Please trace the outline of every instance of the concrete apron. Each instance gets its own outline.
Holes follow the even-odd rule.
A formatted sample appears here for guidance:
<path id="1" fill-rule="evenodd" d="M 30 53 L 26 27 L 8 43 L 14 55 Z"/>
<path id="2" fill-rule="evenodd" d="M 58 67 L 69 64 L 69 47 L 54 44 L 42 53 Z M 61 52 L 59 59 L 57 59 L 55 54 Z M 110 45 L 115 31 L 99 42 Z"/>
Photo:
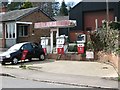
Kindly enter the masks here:
<path id="1" fill-rule="evenodd" d="M 64 74 L 77 75 L 89 76 L 102 77 L 100 78 L 107 77 L 118 77 L 118 75 L 116 71 L 113 66 L 112 66 L 108 64 L 100 63 L 96 62 L 80 61 L 68 61 L 62 60 L 58 61 L 52 60 L 46 60 L 44 61 L 31 62 L 25 63 L 23 64 L 30 68 L 31 69 L 39 71 L 54 73 Z M 5 67 L 19 68 L 20 65 L 16 65 L 12 66 L 13 65 L 9 65 Z"/>

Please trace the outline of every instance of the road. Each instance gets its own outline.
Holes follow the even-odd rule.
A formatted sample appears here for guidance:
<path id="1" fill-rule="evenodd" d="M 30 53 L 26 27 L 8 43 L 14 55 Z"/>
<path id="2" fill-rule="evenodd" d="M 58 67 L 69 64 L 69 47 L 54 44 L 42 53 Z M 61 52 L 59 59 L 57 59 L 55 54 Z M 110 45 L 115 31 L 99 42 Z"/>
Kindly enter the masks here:
<path id="1" fill-rule="evenodd" d="M 19 78 L 5 77 L 2 76 L 2 88 L 85 88 L 83 87 L 73 86 L 61 84 L 49 83 L 45 82 L 47 83 L 44 82 L 41 82 L 29 80 L 19 79 Z"/>

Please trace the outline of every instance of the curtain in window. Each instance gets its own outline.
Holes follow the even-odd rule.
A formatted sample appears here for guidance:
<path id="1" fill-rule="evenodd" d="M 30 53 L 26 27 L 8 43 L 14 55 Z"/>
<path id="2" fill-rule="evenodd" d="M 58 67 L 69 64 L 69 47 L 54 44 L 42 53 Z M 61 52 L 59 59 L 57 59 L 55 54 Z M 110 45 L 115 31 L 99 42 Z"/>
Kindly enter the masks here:
<path id="1" fill-rule="evenodd" d="M 7 23 L 6 26 L 6 38 L 15 38 L 15 23 Z"/>

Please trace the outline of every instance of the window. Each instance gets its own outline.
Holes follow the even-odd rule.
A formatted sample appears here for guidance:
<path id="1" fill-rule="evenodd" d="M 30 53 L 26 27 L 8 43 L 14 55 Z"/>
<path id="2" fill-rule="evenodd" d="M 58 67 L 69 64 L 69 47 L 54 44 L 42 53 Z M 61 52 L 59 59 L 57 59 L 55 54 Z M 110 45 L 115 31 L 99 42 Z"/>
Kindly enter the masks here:
<path id="1" fill-rule="evenodd" d="M 27 36 L 28 34 L 28 25 L 18 25 L 19 37 Z"/>
<path id="2" fill-rule="evenodd" d="M 24 46 L 23 44 L 23 48 L 22 46 L 23 50 L 26 50 L 31 51 L 32 49 L 32 48 L 31 44 L 25 44 Z"/>
<path id="3" fill-rule="evenodd" d="M 1 22 L 0 25 L 0 38 L 3 38 L 3 27 Z"/>
<path id="4" fill-rule="evenodd" d="M 15 23 L 7 23 L 6 26 L 6 38 L 15 38 Z"/>

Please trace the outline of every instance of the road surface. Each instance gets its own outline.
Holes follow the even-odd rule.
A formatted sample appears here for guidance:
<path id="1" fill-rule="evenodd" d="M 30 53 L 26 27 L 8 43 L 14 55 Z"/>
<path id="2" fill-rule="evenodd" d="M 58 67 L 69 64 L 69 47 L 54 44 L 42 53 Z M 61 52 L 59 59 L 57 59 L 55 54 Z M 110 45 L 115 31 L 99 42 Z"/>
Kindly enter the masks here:
<path id="1" fill-rule="evenodd" d="M 49 83 L 45 82 L 47 83 L 44 82 L 41 82 L 29 80 L 20 79 L 18 78 L 6 77 L 2 76 L 2 88 L 83 88 L 85 87 L 81 87 L 68 85 L 61 84 Z"/>

